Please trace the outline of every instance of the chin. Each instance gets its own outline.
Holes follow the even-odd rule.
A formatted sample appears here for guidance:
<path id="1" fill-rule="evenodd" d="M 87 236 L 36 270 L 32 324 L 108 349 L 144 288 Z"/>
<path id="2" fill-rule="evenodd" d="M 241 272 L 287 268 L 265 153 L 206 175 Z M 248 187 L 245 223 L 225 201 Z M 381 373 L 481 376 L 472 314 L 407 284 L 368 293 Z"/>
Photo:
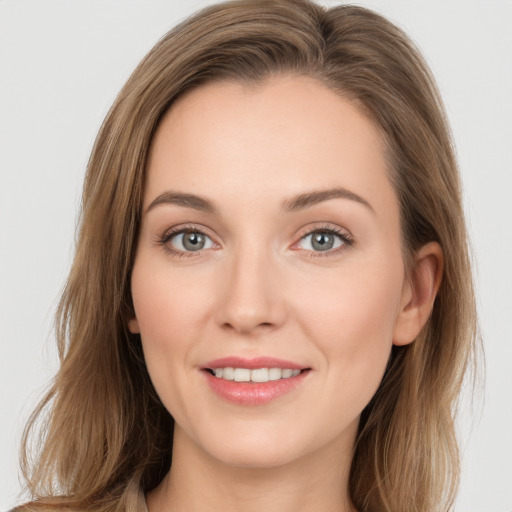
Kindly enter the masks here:
<path id="1" fill-rule="evenodd" d="M 219 450 L 212 454 L 218 461 L 227 465 L 239 468 L 268 469 L 283 466 L 290 464 L 299 457 L 297 451 L 292 450 L 288 451 L 271 446 L 264 442 L 258 442 L 253 444 L 241 446 L 233 446 L 229 449 Z"/>
<path id="2" fill-rule="evenodd" d="M 357 427 L 357 421 L 345 431 L 347 437 L 340 432 L 309 429 L 298 419 L 293 429 L 287 428 L 278 424 L 260 424 L 247 420 L 237 425 L 232 425 L 228 428 L 212 429 L 195 441 L 196 446 L 202 451 L 206 452 L 211 458 L 226 465 L 241 468 L 252 468 L 267 469 L 290 465 L 300 460 L 317 454 L 324 456 L 328 453 L 343 451 L 347 445 L 352 446 Z M 231 433 L 226 436 L 226 430 Z M 298 428 L 300 425 L 307 428 Z"/>
<path id="3" fill-rule="evenodd" d="M 210 431 L 196 437 L 192 441 L 198 449 L 213 459 L 228 466 L 251 468 L 268 468 L 286 465 L 303 456 L 312 449 L 305 440 L 299 439 L 295 435 L 293 439 L 287 432 L 279 432 L 277 428 L 272 429 L 258 428 L 253 424 L 230 429 L 230 435 L 226 435 L 226 431 L 216 432 Z"/>

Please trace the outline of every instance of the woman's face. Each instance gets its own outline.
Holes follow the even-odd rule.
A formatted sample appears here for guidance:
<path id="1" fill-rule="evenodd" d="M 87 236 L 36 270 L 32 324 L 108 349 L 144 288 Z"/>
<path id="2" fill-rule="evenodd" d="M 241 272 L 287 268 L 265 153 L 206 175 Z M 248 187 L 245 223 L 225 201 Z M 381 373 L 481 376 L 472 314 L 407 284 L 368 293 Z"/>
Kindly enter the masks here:
<path id="1" fill-rule="evenodd" d="M 400 314 L 408 295 L 402 259 L 398 203 L 388 177 L 383 142 L 376 127 L 354 105 L 311 79 L 281 76 L 250 89 L 236 83 L 217 83 L 200 87 L 181 98 L 164 117 L 153 140 L 144 197 L 142 222 L 131 283 L 136 317 L 128 323 L 132 332 L 140 332 L 149 374 L 162 401 L 176 421 L 176 436 L 201 453 L 230 464 L 265 467 L 279 465 L 333 448 L 352 450 L 360 414 L 379 386 L 395 337 L 400 338 Z"/>

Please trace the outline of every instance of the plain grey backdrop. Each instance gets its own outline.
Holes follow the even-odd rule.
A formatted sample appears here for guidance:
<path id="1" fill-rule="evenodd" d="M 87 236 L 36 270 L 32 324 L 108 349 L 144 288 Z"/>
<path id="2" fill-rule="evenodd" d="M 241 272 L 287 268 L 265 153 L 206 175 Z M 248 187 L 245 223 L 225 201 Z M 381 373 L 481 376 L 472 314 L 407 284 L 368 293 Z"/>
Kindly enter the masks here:
<path id="1" fill-rule="evenodd" d="M 191 0 L 0 0 L 0 511 L 14 505 L 19 490 L 17 452 L 24 423 L 57 367 L 51 319 L 72 258 L 75 224 L 85 166 L 98 128 L 118 91 L 140 59 L 168 29 L 200 7 L 214 2 Z M 474 251 L 481 325 L 487 360 L 486 390 L 477 393 L 473 406 L 466 392 L 459 428 L 463 458 L 462 483 L 456 512 L 512 512 L 512 226 L 512 148 L 512 0 L 369 0 L 355 3 L 378 10 L 406 30 L 423 51 L 435 74 L 451 121 L 465 188 L 465 202 Z"/>

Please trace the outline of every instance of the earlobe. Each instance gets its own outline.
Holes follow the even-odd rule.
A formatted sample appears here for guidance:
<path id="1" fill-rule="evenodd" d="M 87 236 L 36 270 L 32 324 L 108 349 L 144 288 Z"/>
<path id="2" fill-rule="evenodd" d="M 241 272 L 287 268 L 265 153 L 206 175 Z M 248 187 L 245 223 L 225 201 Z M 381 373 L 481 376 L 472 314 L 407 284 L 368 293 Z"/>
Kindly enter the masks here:
<path id="1" fill-rule="evenodd" d="M 128 321 L 128 327 L 129 331 L 133 334 L 140 334 L 140 331 L 138 321 L 136 317 L 134 317 Z"/>
<path id="2" fill-rule="evenodd" d="M 405 345 L 412 342 L 418 335 L 430 316 L 433 306 L 442 278 L 444 262 L 443 252 L 438 242 L 429 242 L 415 253 L 414 260 L 414 266 L 411 270 L 409 277 L 404 285 L 400 307 L 395 324 L 393 340 L 393 345 Z"/>

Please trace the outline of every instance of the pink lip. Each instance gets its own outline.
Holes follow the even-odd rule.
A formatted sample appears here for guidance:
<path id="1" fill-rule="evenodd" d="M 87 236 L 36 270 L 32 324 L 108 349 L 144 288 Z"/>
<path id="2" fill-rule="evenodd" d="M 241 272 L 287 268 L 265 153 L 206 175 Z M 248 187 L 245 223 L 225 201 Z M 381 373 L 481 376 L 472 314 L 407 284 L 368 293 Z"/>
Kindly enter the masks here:
<path id="1" fill-rule="evenodd" d="M 223 399 L 238 405 L 251 406 L 263 405 L 291 392 L 301 385 L 311 370 L 293 362 L 267 357 L 260 357 L 252 359 L 247 359 L 236 357 L 228 357 L 209 362 L 204 366 L 203 371 L 210 389 Z M 223 367 L 246 368 L 250 369 L 261 368 L 300 369 L 301 373 L 294 377 L 261 383 L 228 381 L 211 374 L 207 369 L 214 369 Z"/>

